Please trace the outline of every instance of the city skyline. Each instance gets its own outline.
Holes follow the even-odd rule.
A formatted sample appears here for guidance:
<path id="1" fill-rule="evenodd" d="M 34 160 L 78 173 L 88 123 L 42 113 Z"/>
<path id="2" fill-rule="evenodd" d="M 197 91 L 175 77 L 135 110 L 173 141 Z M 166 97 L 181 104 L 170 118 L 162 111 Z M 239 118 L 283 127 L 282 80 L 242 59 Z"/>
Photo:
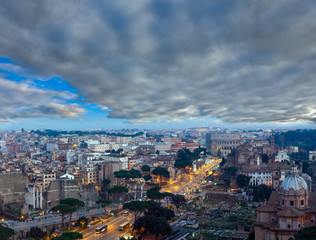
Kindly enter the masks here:
<path id="1" fill-rule="evenodd" d="M 315 80 L 315 23 L 313 19 L 316 13 L 316 3 L 312 1 L 286 1 L 282 2 L 258 1 L 229 2 L 223 1 L 202 1 L 198 4 L 191 1 L 110 1 L 106 2 L 64 1 L 45 2 L 31 1 L 14 1 L 0 2 L 0 88 L 0 128 L 4 130 L 19 129 L 65 129 L 74 130 L 138 128 L 143 129 L 159 129 L 209 126 L 227 128 L 264 127 L 315 128 L 316 111 Z"/>

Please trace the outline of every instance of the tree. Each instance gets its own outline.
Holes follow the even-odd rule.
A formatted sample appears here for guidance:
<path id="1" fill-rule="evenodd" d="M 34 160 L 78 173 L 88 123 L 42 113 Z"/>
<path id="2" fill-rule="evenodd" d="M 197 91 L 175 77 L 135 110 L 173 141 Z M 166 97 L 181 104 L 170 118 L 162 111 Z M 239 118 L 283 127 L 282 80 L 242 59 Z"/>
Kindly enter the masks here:
<path id="1" fill-rule="evenodd" d="M 104 197 L 105 197 L 110 183 L 111 183 L 111 180 L 107 179 L 105 179 L 102 181 L 101 192 L 103 194 L 100 194 Z"/>
<path id="2" fill-rule="evenodd" d="M 158 150 L 156 150 L 156 154 L 159 155 L 160 153 L 160 151 Z"/>
<path id="3" fill-rule="evenodd" d="M 88 144 L 84 141 L 81 141 L 79 147 L 82 148 L 86 148 L 87 149 L 88 148 Z"/>
<path id="4" fill-rule="evenodd" d="M 225 174 L 231 176 L 235 176 L 238 169 L 235 167 L 225 167 L 224 170 L 225 170 Z"/>
<path id="5" fill-rule="evenodd" d="M 136 222 L 138 218 L 149 206 L 148 202 L 144 201 L 133 201 L 131 202 L 125 203 L 123 206 L 124 209 L 130 209 L 128 210 L 134 213 L 135 222 Z M 132 234 L 133 234 L 135 226 L 135 223 L 133 227 Z"/>
<path id="6" fill-rule="evenodd" d="M 149 208 L 146 210 L 145 215 L 152 215 L 158 217 L 163 217 L 167 219 L 167 220 L 171 220 L 175 215 L 173 211 L 173 210 L 167 208 L 161 207 L 161 204 L 157 202 L 151 201 L 147 201 L 149 205 Z"/>
<path id="7" fill-rule="evenodd" d="M 60 203 L 63 204 L 67 205 L 71 208 L 69 212 L 69 219 L 68 230 L 70 230 L 72 217 L 72 214 L 78 210 L 79 208 L 84 206 L 85 204 L 84 202 L 78 199 L 74 198 L 68 198 L 60 200 Z"/>
<path id="8" fill-rule="evenodd" d="M 146 175 L 143 177 L 145 181 L 148 181 L 152 179 L 151 175 Z"/>
<path id="9" fill-rule="evenodd" d="M 83 239 L 83 235 L 81 233 L 75 232 L 64 232 L 61 236 L 55 237 L 50 240 L 70 240 Z"/>
<path id="10" fill-rule="evenodd" d="M 1 240 L 7 240 L 13 236 L 15 235 L 15 231 L 12 229 L 4 226 L 0 224 L 0 232 Z"/>
<path id="11" fill-rule="evenodd" d="M 220 167 L 222 167 L 227 163 L 227 159 L 223 157 L 221 163 L 220 162 Z"/>
<path id="12" fill-rule="evenodd" d="M 81 217 L 77 220 L 76 225 L 82 227 L 80 228 L 84 228 L 87 227 L 88 223 L 88 219 L 84 216 Z"/>
<path id="13" fill-rule="evenodd" d="M 269 159 L 269 156 L 266 154 L 262 154 L 261 158 L 262 156 L 262 162 L 264 163 L 268 163 Z"/>
<path id="14" fill-rule="evenodd" d="M 182 195 L 174 195 L 173 197 L 172 195 L 171 202 L 176 206 L 177 210 L 182 204 L 186 203 L 186 200 L 184 196 Z"/>
<path id="15" fill-rule="evenodd" d="M 253 191 L 254 195 L 254 200 L 255 202 L 267 200 L 269 199 L 272 192 L 273 191 L 272 187 L 268 187 L 268 186 L 261 184 L 263 185 L 255 186 Z"/>
<path id="16" fill-rule="evenodd" d="M 302 229 L 296 234 L 295 235 L 295 240 L 316 240 L 316 226 L 310 226 L 312 227 L 307 227 Z"/>
<path id="17" fill-rule="evenodd" d="M 109 194 L 113 194 L 116 195 L 117 209 L 118 211 L 119 209 L 119 200 L 121 196 L 124 193 L 126 193 L 130 190 L 127 187 L 123 186 L 115 186 L 111 188 L 108 191 Z"/>
<path id="18" fill-rule="evenodd" d="M 147 165 L 143 165 L 141 169 L 143 172 L 150 172 L 151 168 Z"/>
<path id="19" fill-rule="evenodd" d="M 139 170 L 132 169 L 129 171 L 130 173 L 133 177 L 134 178 L 140 178 L 142 175 Z"/>
<path id="20" fill-rule="evenodd" d="M 161 187 L 157 186 L 155 187 L 153 187 L 147 190 L 147 198 L 154 200 L 160 200 L 164 198 L 165 197 L 163 193 L 160 193 Z"/>
<path id="21" fill-rule="evenodd" d="M 162 177 L 169 178 L 170 178 L 170 174 L 168 170 L 162 167 L 157 167 L 152 171 L 152 175 L 153 174 L 159 177 L 159 185 L 161 185 L 162 179 Z"/>
<path id="22" fill-rule="evenodd" d="M 62 217 L 62 224 L 64 228 L 64 222 L 66 214 L 70 214 L 73 211 L 75 211 L 75 208 L 69 206 L 65 204 L 60 204 L 55 206 L 50 210 L 53 211 L 60 213 Z"/>
<path id="23" fill-rule="evenodd" d="M 239 187 L 242 188 L 248 185 L 250 180 L 250 177 L 240 174 L 239 174 L 236 179 L 236 182 Z"/>
<path id="24" fill-rule="evenodd" d="M 35 240 L 39 240 L 44 238 L 45 235 L 41 228 L 37 227 L 32 227 L 29 232 L 29 236 L 35 239 Z"/>
<path id="25" fill-rule="evenodd" d="M 104 209 L 105 217 L 107 216 L 107 211 L 106 207 L 112 203 L 112 201 L 107 199 L 106 199 L 101 198 L 97 200 L 96 203 L 102 205 L 100 206 Z"/>
<path id="26" fill-rule="evenodd" d="M 174 163 L 174 167 L 179 168 L 179 169 L 182 168 L 183 169 L 187 167 L 187 166 L 191 166 L 192 164 L 192 162 L 190 161 L 177 161 Z"/>
<path id="27" fill-rule="evenodd" d="M 156 236 L 156 239 L 158 239 L 159 235 L 166 236 L 170 235 L 170 234 L 172 230 L 171 226 L 168 224 L 167 220 L 163 217 L 157 217 L 150 215 L 145 215 L 145 216 L 138 218 L 134 225 L 136 230 L 142 231 L 142 234 L 147 233 L 151 234 Z"/>

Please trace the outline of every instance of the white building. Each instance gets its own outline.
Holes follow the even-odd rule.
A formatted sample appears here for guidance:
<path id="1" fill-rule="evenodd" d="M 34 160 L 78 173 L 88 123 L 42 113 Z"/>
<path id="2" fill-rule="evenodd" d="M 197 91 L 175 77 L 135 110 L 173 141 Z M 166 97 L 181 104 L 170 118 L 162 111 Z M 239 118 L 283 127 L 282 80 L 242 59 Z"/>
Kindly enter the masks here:
<path id="1" fill-rule="evenodd" d="M 288 155 L 285 151 L 279 151 L 276 157 L 275 156 L 275 161 L 278 162 L 290 161 L 290 159 Z"/>
<path id="2" fill-rule="evenodd" d="M 58 150 L 58 145 L 55 143 L 46 143 L 46 150 L 50 152 Z"/>
<path id="3" fill-rule="evenodd" d="M 309 151 L 309 161 L 315 161 L 316 159 L 316 151 Z"/>
<path id="4" fill-rule="evenodd" d="M 259 169 L 248 173 L 249 178 L 250 176 L 250 180 L 249 184 L 253 186 L 260 185 L 265 184 L 263 185 L 272 186 L 272 174 L 271 172 L 267 172 L 263 171 L 260 169 Z"/>
<path id="5" fill-rule="evenodd" d="M 31 183 L 27 183 L 27 187 L 28 191 L 25 195 L 25 202 L 26 204 L 31 206 L 36 209 L 42 209 L 43 207 L 42 203 L 43 201 L 43 197 L 42 195 L 43 191 L 42 186 L 37 184 Z"/>

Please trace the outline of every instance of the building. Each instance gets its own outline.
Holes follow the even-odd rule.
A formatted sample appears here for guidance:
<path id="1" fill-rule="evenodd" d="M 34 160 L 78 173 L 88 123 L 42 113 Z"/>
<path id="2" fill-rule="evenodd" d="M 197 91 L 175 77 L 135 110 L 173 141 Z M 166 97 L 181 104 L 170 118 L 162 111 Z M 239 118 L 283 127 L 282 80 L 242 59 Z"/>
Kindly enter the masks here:
<path id="1" fill-rule="evenodd" d="M 309 161 L 315 161 L 316 159 L 316 151 L 309 151 Z"/>
<path id="2" fill-rule="evenodd" d="M 49 185 L 52 181 L 56 180 L 56 174 L 54 173 L 44 173 L 43 176 L 44 190 L 46 191 Z"/>
<path id="3" fill-rule="evenodd" d="M 300 176 L 298 172 L 297 167 L 293 165 L 289 176 L 284 179 L 278 191 L 273 191 L 268 202 L 257 209 L 257 220 L 255 224 L 255 240 L 287 240 L 292 237 L 294 240 L 294 235 L 301 229 L 308 226 L 316 226 L 316 192 L 310 192 L 307 184 L 303 177 Z"/>
<path id="4" fill-rule="evenodd" d="M 242 140 L 239 134 L 237 133 L 229 133 L 214 132 L 210 133 L 206 133 L 206 146 L 208 150 L 213 155 L 217 155 L 220 151 L 221 155 L 226 156 L 234 149 L 241 144 L 242 144 Z"/>
<path id="5" fill-rule="evenodd" d="M 98 169 L 92 165 L 88 165 L 90 166 L 84 168 L 82 172 L 83 176 L 83 181 L 84 185 L 87 185 L 91 183 L 97 183 L 99 179 L 99 176 Z"/>
<path id="6" fill-rule="evenodd" d="M 290 161 L 290 158 L 285 151 L 279 151 L 275 158 L 275 161 L 278 162 Z"/>
<path id="7" fill-rule="evenodd" d="M 250 185 L 255 186 L 261 185 L 263 184 L 268 186 L 272 186 L 272 173 L 264 170 L 265 169 L 257 169 L 249 173 L 250 180 L 249 183 Z"/>

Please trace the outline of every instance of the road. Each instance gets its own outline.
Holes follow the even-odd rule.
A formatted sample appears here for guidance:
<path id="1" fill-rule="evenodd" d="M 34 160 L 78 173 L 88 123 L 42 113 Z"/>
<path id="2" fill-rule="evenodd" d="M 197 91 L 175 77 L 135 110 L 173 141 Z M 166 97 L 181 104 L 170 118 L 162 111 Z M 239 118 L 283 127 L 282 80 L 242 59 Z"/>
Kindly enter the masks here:
<path id="1" fill-rule="evenodd" d="M 208 172 L 214 169 L 222 160 L 223 159 L 218 159 L 204 167 L 196 172 L 191 174 L 183 175 L 181 180 L 173 184 L 169 185 L 166 186 L 162 188 L 162 191 L 165 191 L 170 192 L 174 194 L 183 194 L 187 195 L 194 192 L 205 178 Z"/>
<path id="2" fill-rule="evenodd" d="M 110 240 L 115 240 L 119 239 L 119 237 L 125 233 L 126 234 L 129 230 L 122 231 L 118 230 L 120 225 L 127 221 L 132 222 L 131 220 L 133 216 L 131 214 L 127 216 L 125 216 L 121 215 L 112 217 L 111 218 L 106 220 L 102 223 L 97 224 L 80 233 L 82 233 L 84 238 L 84 240 L 99 240 L 103 239 Z M 104 234 L 98 235 L 100 234 L 95 234 L 95 229 L 103 224 L 107 224 L 108 226 L 107 230 Z"/>
<path id="3" fill-rule="evenodd" d="M 34 220 L 27 220 L 23 222 L 18 222 L 16 221 L 12 223 L 7 224 L 8 226 L 16 231 L 22 230 L 29 229 L 32 227 L 38 226 L 39 227 L 51 225 L 61 223 L 62 219 L 60 218 L 62 217 L 57 214 L 52 214 L 40 217 L 35 217 Z M 88 211 L 79 211 L 74 213 L 72 218 L 73 222 L 82 216 L 88 217 L 93 216 L 97 217 L 104 216 L 104 210 L 101 208 L 97 209 L 96 209 Z M 69 219 L 68 216 L 65 220 L 65 224 Z M 113 210 L 115 208 L 116 210 L 116 206 L 112 206 Z"/>

